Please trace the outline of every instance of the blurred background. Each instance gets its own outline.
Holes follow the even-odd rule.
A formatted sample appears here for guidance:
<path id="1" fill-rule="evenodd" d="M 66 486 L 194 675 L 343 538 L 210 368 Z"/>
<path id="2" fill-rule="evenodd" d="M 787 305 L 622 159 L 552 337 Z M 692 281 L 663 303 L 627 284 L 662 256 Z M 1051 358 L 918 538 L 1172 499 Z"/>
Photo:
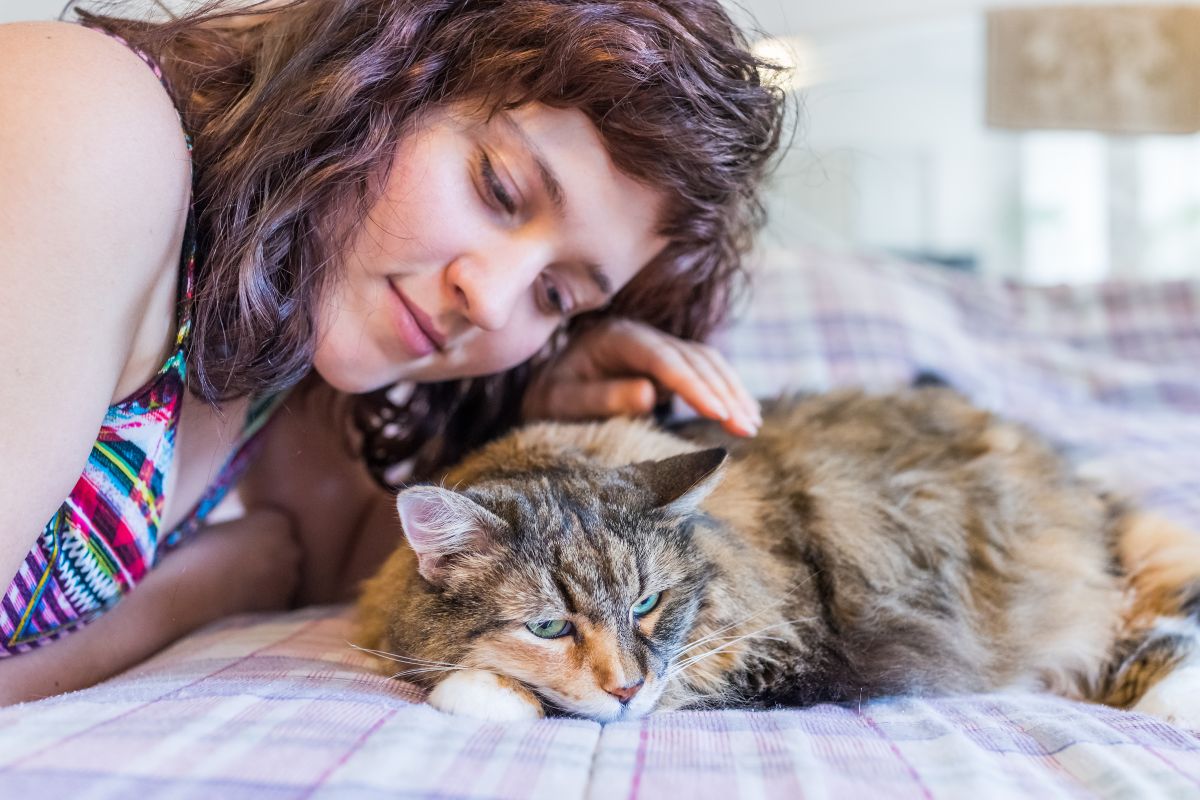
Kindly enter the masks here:
<path id="1" fill-rule="evenodd" d="M 1200 2 L 1185 4 L 1076 2 L 1069 6 L 972 0 L 743 0 L 730 8 L 744 20 L 753 19 L 760 53 L 793 67 L 786 81 L 800 108 L 795 141 L 770 189 L 771 224 L 763 242 L 767 248 L 805 246 L 894 254 L 988 275 L 1039 283 L 1088 282 L 1101 279 L 1200 276 Z M 64 0 L 2 0 L 0 22 L 56 17 Z"/>

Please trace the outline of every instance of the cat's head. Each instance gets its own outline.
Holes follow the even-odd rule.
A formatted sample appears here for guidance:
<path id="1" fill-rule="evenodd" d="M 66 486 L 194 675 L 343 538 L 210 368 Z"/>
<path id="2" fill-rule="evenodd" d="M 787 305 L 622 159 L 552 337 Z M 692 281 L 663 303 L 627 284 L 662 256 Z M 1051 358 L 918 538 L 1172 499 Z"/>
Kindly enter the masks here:
<path id="1" fill-rule="evenodd" d="M 714 449 L 613 469 L 582 465 L 498 475 L 459 491 L 430 486 L 413 487 L 399 494 L 397 503 L 406 540 L 418 557 L 418 569 L 428 587 L 416 623 L 459 655 L 456 662 L 487 669 L 516 679 L 558 710 L 602 721 L 643 716 L 655 707 L 691 630 L 713 568 L 693 539 L 699 504 L 719 482 L 725 451 Z"/>

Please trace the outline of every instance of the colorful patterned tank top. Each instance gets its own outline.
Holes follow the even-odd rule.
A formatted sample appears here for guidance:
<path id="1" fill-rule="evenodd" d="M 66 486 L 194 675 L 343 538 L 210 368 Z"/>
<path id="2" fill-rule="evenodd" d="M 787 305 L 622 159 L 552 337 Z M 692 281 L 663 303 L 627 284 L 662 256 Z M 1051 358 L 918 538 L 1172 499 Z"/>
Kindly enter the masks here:
<path id="1" fill-rule="evenodd" d="M 163 554 L 192 535 L 239 478 L 259 448 L 262 428 L 283 399 L 281 394 L 252 403 L 241 439 L 215 481 L 179 527 L 164 534 L 160 531 L 166 479 L 173 462 L 176 431 L 186 383 L 186 350 L 190 333 L 196 251 L 194 212 L 189 211 L 182 253 L 178 294 L 177 331 L 173 352 L 151 381 L 130 397 L 109 408 L 83 473 L 66 501 L 48 522 L 0 601 L 0 658 L 23 652 L 77 629 L 110 608 L 142 579 Z M 172 93 L 160 68 L 148 54 L 131 47 L 147 64 Z M 193 141 L 183 133 L 190 153 Z"/>

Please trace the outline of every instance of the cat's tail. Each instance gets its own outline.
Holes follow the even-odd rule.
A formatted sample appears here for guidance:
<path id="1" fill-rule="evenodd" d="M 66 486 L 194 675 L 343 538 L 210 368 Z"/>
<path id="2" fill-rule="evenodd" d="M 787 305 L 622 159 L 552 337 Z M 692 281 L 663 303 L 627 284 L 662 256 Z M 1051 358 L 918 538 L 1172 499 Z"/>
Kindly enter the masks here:
<path id="1" fill-rule="evenodd" d="M 1188 726 L 1200 728 L 1200 535 L 1150 513 L 1129 513 L 1116 522 L 1114 546 L 1118 569 L 1125 574 L 1130 592 L 1120 635 L 1108 671 L 1100 685 L 1097 699 L 1109 705 L 1153 714 Z"/>

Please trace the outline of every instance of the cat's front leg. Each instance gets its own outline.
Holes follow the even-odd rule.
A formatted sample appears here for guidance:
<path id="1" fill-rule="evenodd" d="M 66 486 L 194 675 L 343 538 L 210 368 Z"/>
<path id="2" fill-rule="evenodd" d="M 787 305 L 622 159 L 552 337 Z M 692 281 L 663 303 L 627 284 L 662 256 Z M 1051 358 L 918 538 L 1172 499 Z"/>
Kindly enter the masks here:
<path id="1" fill-rule="evenodd" d="M 490 721 L 518 721 L 539 719 L 544 716 L 544 710 L 538 698 L 517 681 L 495 673 L 477 669 L 463 669 L 451 673 L 435 687 L 428 697 L 428 701 L 434 708 L 447 713 Z"/>
<path id="2" fill-rule="evenodd" d="M 1150 688 L 1136 704 L 1132 707 L 1132 711 L 1158 717 L 1176 726 L 1193 731 L 1200 731 L 1200 666 L 1189 666 L 1171 673 Z"/>
<path id="3" fill-rule="evenodd" d="M 1156 716 L 1176 726 L 1200 732 L 1200 626 L 1190 620 L 1174 618 L 1160 618 L 1147 640 L 1122 671 L 1121 678 L 1135 684 L 1145 681 L 1152 682 L 1149 689 L 1130 707 L 1132 711 Z"/>

